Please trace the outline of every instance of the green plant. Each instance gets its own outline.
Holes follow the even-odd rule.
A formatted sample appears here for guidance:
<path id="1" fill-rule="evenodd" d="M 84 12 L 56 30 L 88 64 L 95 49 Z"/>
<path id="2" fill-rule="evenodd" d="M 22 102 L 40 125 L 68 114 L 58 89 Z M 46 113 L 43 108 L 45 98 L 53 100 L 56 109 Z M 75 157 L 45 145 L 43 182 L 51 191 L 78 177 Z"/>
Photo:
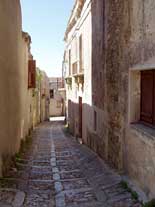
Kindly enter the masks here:
<path id="1" fill-rule="evenodd" d="M 136 191 L 133 191 L 131 190 L 132 199 L 137 200 L 138 200 L 138 195 Z"/>
<path id="2" fill-rule="evenodd" d="M 0 188 L 15 188 L 16 187 L 16 183 L 14 179 L 8 178 L 0 178 Z"/>
<path id="3" fill-rule="evenodd" d="M 31 145 L 32 141 L 32 137 L 30 136 L 27 136 L 24 141 L 24 138 L 22 141 L 21 139 L 20 148 L 18 152 L 19 153 L 16 153 L 14 157 L 14 161 L 16 162 L 20 161 L 24 153 L 28 150 L 30 145 Z"/>
<path id="4" fill-rule="evenodd" d="M 125 181 L 121 181 L 121 183 L 120 183 L 122 188 L 126 189 L 130 188 L 128 186 L 128 183 Z"/>
<path id="5" fill-rule="evenodd" d="M 144 204 L 143 203 L 143 207 L 155 207 L 155 199 L 152 199 L 152 200 Z"/>
<path id="6" fill-rule="evenodd" d="M 127 182 L 125 181 L 121 181 L 120 183 L 121 187 L 125 189 L 126 190 L 131 193 L 132 199 L 137 200 L 138 200 L 138 195 L 136 191 L 134 191 L 129 187 Z"/>

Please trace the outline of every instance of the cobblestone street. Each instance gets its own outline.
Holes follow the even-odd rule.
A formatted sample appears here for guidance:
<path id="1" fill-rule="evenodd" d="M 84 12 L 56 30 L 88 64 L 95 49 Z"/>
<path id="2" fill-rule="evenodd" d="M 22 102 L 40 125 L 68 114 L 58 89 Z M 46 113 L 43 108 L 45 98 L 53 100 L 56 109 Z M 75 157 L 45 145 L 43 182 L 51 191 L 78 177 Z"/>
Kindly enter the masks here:
<path id="1" fill-rule="evenodd" d="M 118 175 L 111 169 L 94 153 L 85 146 L 79 144 L 71 137 L 64 134 L 63 129 L 63 124 L 59 122 L 47 122 L 37 127 L 33 134 L 33 142 L 31 147 L 22 159 L 21 158 L 17 164 L 19 170 L 11 173 L 9 177 L 3 180 L 4 184 L 0 191 L 0 207 L 21 207 L 19 206 L 28 207 L 102 207 L 139 207 L 140 205 L 132 198 L 130 193 L 121 186 L 121 177 Z"/>

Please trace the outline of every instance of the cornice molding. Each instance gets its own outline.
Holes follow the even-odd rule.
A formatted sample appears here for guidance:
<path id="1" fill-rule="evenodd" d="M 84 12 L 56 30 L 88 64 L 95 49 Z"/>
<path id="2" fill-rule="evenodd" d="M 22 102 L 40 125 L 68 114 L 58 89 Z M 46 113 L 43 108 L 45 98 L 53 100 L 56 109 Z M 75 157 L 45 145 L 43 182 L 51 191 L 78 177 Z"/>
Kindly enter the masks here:
<path id="1" fill-rule="evenodd" d="M 85 2 L 87 0 L 76 0 L 76 1 L 73 8 L 71 15 L 68 22 L 67 28 L 65 34 L 64 40 L 66 41 L 68 34 L 75 25 L 80 17 L 81 15 L 82 10 Z"/>

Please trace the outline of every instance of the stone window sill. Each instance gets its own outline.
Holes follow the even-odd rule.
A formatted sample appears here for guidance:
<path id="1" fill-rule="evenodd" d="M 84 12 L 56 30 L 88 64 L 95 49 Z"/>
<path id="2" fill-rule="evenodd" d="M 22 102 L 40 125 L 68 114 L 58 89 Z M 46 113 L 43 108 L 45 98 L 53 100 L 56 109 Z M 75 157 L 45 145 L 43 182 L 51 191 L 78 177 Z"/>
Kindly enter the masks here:
<path id="1" fill-rule="evenodd" d="M 150 141 L 154 141 L 155 143 L 155 127 L 147 125 L 145 125 L 145 124 L 141 122 L 136 122 L 138 123 L 134 123 L 130 124 L 131 131 L 132 130 L 133 130 L 141 136 L 139 137 L 145 137 L 149 139 Z"/>

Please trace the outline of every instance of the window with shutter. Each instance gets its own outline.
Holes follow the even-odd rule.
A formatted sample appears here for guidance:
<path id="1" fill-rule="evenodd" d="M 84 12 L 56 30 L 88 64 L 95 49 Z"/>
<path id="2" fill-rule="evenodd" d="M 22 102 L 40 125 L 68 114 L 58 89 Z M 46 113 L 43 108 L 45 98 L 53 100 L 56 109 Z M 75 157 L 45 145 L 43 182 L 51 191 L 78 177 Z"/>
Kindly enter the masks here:
<path id="1" fill-rule="evenodd" d="M 28 88 L 36 88 L 36 61 L 34 60 L 29 60 L 28 65 Z"/>
<path id="2" fill-rule="evenodd" d="M 155 92 L 154 87 L 154 80 L 155 74 L 153 70 L 148 70 L 150 71 L 142 71 L 141 74 L 141 117 L 141 121 L 143 121 L 147 123 L 153 124 L 154 120 L 154 110 L 155 100 L 154 96 Z"/>
<path id="3" fill-rule="evenodd" d="M 79 40 L 79 66 L 80 64 L 79 68 L 79 72 L 83 72 L 83 39 L 82 35 L 80 35 Z"/>
<path id="4" fill-rule="evenodd" d="M 32 68 L 31 61 L 29 61 L 28 64 L 28 88 L 29 88 L 33 87 L 31 85 L 32 80 L 31 82 L 31 72 Z"/>
<path id="5" fill-rule="evenodd" d="M 69 50 L 69 77 L 71 74 L 71 50 Z"/>

